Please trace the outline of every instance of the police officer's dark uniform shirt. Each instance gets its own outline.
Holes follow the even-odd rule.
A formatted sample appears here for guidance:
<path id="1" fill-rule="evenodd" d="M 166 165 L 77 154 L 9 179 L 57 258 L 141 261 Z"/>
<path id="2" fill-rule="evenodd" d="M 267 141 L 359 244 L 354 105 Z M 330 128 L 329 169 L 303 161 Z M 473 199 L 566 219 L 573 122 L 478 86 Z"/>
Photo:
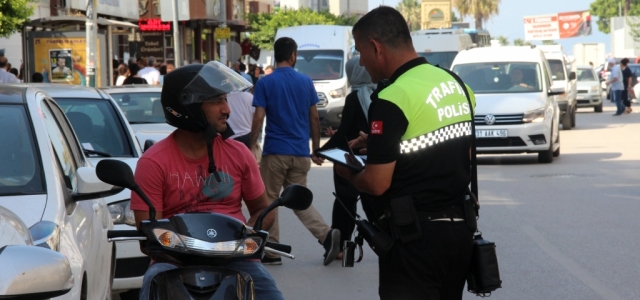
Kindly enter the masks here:
<path id="1" fill-rule="evenodd" d="M 406 195 L 413 195 L 415 205 L 418 210 L 439 211 L 448 207 L 464 195 L 470 181 L 470 171 L 471 119 L 469 106 L 464 90 L 453 77 L 443 70 L 431 65 L 423 58 L 416 58 L 406 63 L 396 71 L 386 84 L 382 81 L 372 96 L 372 101 L 369 112 L 370 130 L 367 147 L 367 164 L 384 164 L 396 161 L 390 188 L 374 202 L 376 214 L 381 215 L 391 199 Z M 475 106 L 474 96 L 470 91 L 472 102 Z"/>

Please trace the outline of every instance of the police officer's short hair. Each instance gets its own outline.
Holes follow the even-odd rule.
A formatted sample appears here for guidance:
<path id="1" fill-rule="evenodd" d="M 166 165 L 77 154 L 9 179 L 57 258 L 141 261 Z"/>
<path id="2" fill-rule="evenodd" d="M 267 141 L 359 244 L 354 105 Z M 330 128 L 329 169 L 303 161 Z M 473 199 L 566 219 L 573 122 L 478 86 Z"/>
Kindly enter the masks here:
<path id="1" fill-rule="evenodd" d="M 297 52 L 297 44 L 292 38 L 286 37 L 282 37 L 275 41 L 274 46 L 274 51 L 275 61 L 278 63 L 288 60 L 291 56 L 291 54 Z"/>
<path id="2" fill-rule="evenodd" d="M 358 40 L 367 41 L 373 39 L 390 48 L 398 48 L 412 43 L 410 31 L 406 21 L 400 12 L 393 8 L 388 6 L 379 6 L 366 14 L 353 26 L 352 33 L 356 35 Z"/>

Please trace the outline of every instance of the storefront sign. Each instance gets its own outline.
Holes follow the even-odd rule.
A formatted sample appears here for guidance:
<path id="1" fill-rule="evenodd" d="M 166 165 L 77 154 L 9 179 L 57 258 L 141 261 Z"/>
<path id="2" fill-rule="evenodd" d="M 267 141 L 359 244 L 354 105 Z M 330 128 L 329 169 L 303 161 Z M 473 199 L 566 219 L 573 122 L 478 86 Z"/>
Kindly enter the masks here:
<path id="1" fill-rule="evenodd" d="M 138 22 L 140 32 L 141 31 L 170 31 L 171 29 L 171 23 L 169 22 L 163 22 L 159 19 L 140 19 Z"/>
<path id="2" fill-rule="evenodd" d="M 591 19 L 589 11 L 579 11 L 577 12 L 569 12 L 545 15 L 531 16 L 524 17 L 525 40 L 529 41 L 534 40 L 552 40 L 589 35 L 591 34 Z"/>
<path id="3" fill-rule="evenodd" d="M 142 57 L 154 56 L 157 61 L 163 61 L 165 52 L 164 49 L 164 32 L 142 32 L 141 35 L 143 41 L 140 44 L 140 53 Z"/>
<path id="4" fill-rule="evenodd" d="M 215 29 L 215 38 L 224 39 L 229 39 L 230 37 L 230 29 L 229 27 L 225 28 L 219 28 L 219 27 Z"/>

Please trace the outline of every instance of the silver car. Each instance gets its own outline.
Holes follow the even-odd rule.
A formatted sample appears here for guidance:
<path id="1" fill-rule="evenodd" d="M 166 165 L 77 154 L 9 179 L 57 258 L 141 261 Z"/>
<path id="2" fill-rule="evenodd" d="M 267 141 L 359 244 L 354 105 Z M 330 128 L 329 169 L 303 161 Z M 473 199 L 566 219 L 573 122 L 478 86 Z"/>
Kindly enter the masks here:
<path id="1" fill-rule="evenodd" d="M 593 107 L 595 112 L 603 112 L 602 91 L 598 77 L 594 70 L 589 66 L 577 66 L 577 87 L 578 91 L 577 96 L 577 107 Z"/>

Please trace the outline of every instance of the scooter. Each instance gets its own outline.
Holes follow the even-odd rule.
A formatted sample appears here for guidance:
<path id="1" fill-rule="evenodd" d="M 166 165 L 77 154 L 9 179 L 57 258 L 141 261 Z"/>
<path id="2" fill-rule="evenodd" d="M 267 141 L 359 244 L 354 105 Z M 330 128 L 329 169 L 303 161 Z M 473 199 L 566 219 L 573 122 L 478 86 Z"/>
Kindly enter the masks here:
<path id="1" fill-rule="evenodd" d="M 293 185 L 284 190 L 280 197 L 269 205 L 258 217 L 253 228 L 234 218 L 216 213 L 189 213 L 177 214 L 168 219 L 155 220 L 156 209 L 135 181 L 130 167 L 121 161 L 106 159 L 99 162 L 96 167 L 96 173 L 99 179 L 115 186 L 125 187 L 138 194 L 149 207 L 149 220 L 143 220 L 138 230 L 116 230 L 108 232 L 109 241 L 140 240 L 141 251 L 156 261 L 177 264 L 179 268 L 159 273 L 153 279 L 150 289 L 150 299 L 217 299 L 254 300 L 253 281 L 249 274 L 221 267 L 224 263 L 234 260 L 261 259 L 265 251 L 294 259 L 289 245 L 268 242 L 268 232 L 262 229 L 263 218 L 272 210 L 279 206 L 297 210 L 307 209 L 311 204 L 313 196 L 310 190 L 300 185 Z"/>

